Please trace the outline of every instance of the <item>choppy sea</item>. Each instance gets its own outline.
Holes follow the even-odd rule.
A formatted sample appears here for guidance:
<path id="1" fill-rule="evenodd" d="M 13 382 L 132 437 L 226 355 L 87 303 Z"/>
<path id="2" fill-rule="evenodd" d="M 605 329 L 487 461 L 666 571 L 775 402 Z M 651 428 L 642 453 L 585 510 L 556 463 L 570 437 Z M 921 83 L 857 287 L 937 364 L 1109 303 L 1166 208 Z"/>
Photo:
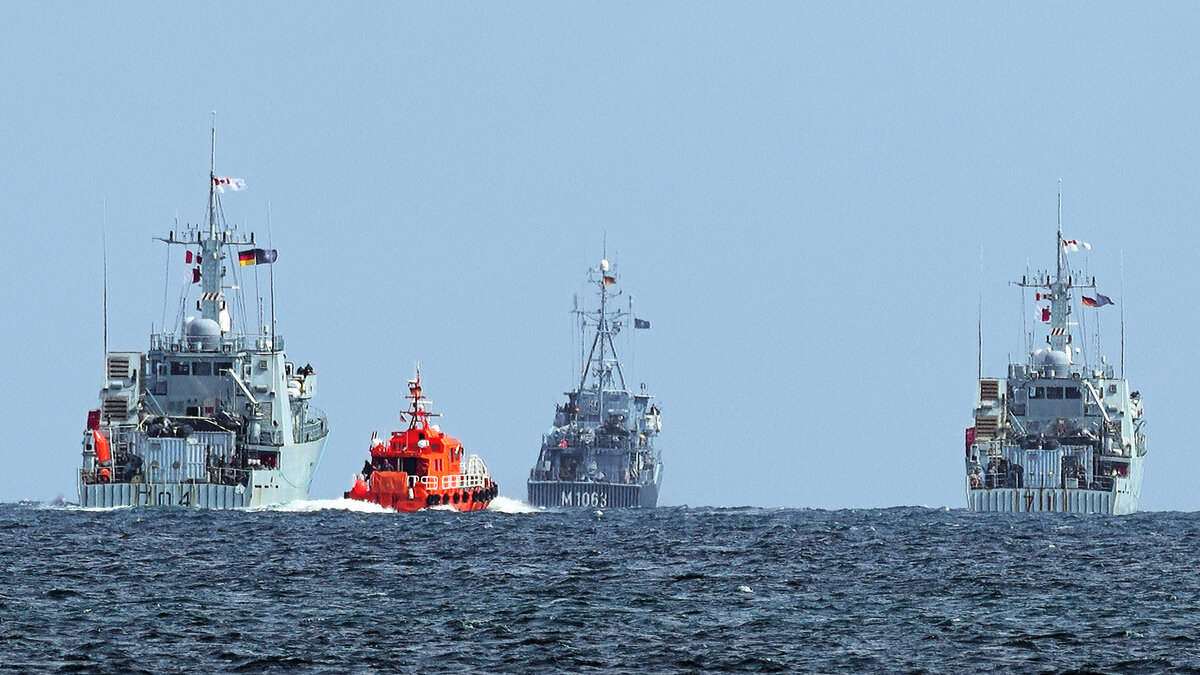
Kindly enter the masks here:
<path id="1" fill-rule="evenodd" d="M 34 504 L 0 505 L 0 669 L 45 672 L 541 672 L 815 671 L 826 672 L 1195 671 L 1200 669 L 1200 513 L 1146 513 L 1125 517 L 995 514 L 921 508 L 854 510 L 673 508 L 621 511 L 539 511 L 501 497 L 488 512 L 431 511 L 402 515 L 343 500 L 317 501 L 258 511 L 205 512 L 167 509 L 90 510 Z"/>

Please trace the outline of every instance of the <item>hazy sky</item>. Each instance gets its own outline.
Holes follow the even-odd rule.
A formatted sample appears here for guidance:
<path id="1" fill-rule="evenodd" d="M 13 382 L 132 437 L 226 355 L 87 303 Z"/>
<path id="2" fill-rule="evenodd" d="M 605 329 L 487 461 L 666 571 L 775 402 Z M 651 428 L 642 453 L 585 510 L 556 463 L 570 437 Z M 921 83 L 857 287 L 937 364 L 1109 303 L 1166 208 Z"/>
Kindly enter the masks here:
<path id="1" fill-rule="evenodd" d="M 654 324 L 626 348 L 626 376 L 647 384 L 663 411 L 664 504 L 837 507 L 964 506 L 962 431 L 971 421 L 976 371 L 976 320 L 982 298 L 985 371 L 997 374 L 1022 353 L 1020 293 L 1008 282 L 1053 262 L 1058 179 L 1063 179 L 1065 234 L 1092 242 L 1091 254 L 1075 258 L 1119 304 L 1099 310 L 1103 352 L 1119 360 L 1120 310 L 1126 315 L 1126 373 L 1146 402 L 1149 444 L 1142 509 L 1200 508 L 1200 458 L 1195 449 L 1197 289 L 1199 8 L 1189 3 L 506 3 L 44 3 L 10 5 L 0 29 L 0 199 L 4 385 L 0 392 L 0 500 L 75 498 L 82 432 L 102 382 L 101 252 L 106 221 L 110 349 L 145 350 L 151 330 L 174 317 L 182 268 L 153 237 L 205 217 L 211 110 L 218 111 L 217 173 L 245 179 L 250 189 L 223 198 L 229 222 L 273 240 L 277 315 L 292 361 L 314 365 L 333 432 L 312 490 L 315 498 L 339 496 L 366 457 L 371 430 L 392 430 L 415 361 L 446 430 L 482 455 L 508 496 L 525 498 L 524 481 L 578 364 L 570 307 L 605 244 L 640 315 Z"/>

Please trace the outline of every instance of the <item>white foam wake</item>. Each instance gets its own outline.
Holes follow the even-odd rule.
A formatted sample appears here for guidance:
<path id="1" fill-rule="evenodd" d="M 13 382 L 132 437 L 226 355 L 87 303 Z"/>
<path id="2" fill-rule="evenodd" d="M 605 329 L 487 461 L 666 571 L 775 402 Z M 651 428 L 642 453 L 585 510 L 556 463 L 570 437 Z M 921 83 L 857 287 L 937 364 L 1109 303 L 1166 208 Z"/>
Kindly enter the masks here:
<path id="1" fill-rule="evenodd" d="M 497 496 L 490 501 L 487 510 L 503 513 L 515 514 L 534 513 L 541 511 L 541 509 L 536 508 L 518 499 L 501 496 Z"/>
<path id="2" fill-rule="evenodd" d="M 394 513 L 393 509 L 383 507 L 375 503 L 345 498 L 330 499 L 299 500 L 280 505 L 270 505 L 250 508 L 249 511 L 309 512 L 314 512 L 328 510 L 338 510 L 365 513 Z"/>

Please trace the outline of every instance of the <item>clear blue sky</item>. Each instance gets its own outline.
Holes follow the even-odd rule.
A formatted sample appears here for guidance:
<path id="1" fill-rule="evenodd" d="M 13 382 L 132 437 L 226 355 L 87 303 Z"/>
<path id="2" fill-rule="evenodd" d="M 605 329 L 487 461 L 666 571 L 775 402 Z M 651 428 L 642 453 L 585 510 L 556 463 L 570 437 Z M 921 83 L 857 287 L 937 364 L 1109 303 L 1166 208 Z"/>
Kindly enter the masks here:
<path id="1" fill-rule="evenodd" d="M 293 360 L 315 366 L 333 432 L 312 496 L 339 496 L 364 460 L 371 431 L 395 427 L 405 380 L 418 360 L 444 427 L 484 457 L 507 495 L 524 498 L 524 481 L 578 359 L 568 311 L 604 241 L 650 331 L 639 331 L 627 365 L 634 382 L 647 382 L 664 412 L 665 504 L 851 507 L 963 505 L 962 437 L 974 403 L 977 309 L 982 295 L 986 370 L 998 374 L 1021 349 L 1021 304 L 1009 281 L 1052 262 L 1058 178 L 1064 179 L 1066 234 L 1092 242 L 1087 268 L 1126 312 L 1127 374 L 1146 402 L 1150 448 L 1142 508 L 1192 510 L 1200 505 L 1193 364 L 1197 337 L 1199 9 L 1194 4 L 998 3 L 82 3 L 12 5 L 0 27 L 0 198 L 4 381 L 0 394 L 0 500 L 74 498 L 81 433 L 102 381 L 101 224 L 107 220 L 111 349 L 144 350 L 163 317 L 165 246 L 150 238 L 204 217 L 211 110 L 218 111 L 218 173 L 246 179 L 249 190 L 224 197 L 228 220 L 266 236 L 269 206 L 276 263 L 277 319 Z M 1118 359 L 1119 307 L 1102 309 L 1103 351 Z"/>

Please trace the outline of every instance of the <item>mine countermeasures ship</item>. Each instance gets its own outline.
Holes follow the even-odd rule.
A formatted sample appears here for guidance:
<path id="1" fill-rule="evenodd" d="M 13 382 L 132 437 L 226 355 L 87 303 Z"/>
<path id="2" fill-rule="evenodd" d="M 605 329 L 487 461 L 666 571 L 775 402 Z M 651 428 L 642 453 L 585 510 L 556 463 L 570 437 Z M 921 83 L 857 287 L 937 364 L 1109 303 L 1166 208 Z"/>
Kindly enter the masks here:
<path id="1" fill-rule="evenodd" d="M 577 310 L 583 329 L 595 328 L 588 357 L 583 361 L 578 387 L 566 393 L 567 401 L 558 406 L 552 428 L 543 438 L 539 456 L 528 481 L 528 500 L 531 505 L 545 507 L 656 507 L 663 472 L 661 456 L 654 442 L 661 428 L 661 414 L 643 383 L 637 392 L 628 389 L 613 339 L 629 319 L 635 328 L 649 328 L 649 322 L 634 318 L 631 311 L 613 310 L 611 289 L 618 281 L 607 260 L 602 260 L 599 267 L 589 271 L 589 280 L 598 287 L 599 309 L 592 312 Z"/>
<path id="2" fill-rule="evenodd" d="M 1084 280 L 1068 264 L 1068 253 L 1091 247 L 1077 240 L 1062 238 L 1060 194 L 1056 272 L 1021 279 L 1020 287 L 1033 290 L 1039 319 L 1046 324 L 1046 347 L 1031 348 L 1026 362 L 1009 364 L 1007 378 L 979 378 L 973 426 L 966 429 L 966 490 L 969 509 L 976 511 L 1130 514 L 1137 510 L 1147 449 L 1141 398 L 1103 357 L 1092 363 L 1075 342 L 1090 313 L 1114 302 L 1096 291 L 1095 279 Z M 1081 322 L 1070 320 L 1077 309 L 1081 312 Z M 1075 289 L 1082 289 L 1076 306 Z"/>
<path id="3" fill-rule="evenodd" d="M 408 419 L 407 429 L 394 432 L 386 441 L 373 434 L 369 458 L 352 488 L 344 497 L 374 503 L 403 512 L 414 511 L 430 507 L 448 507 L 460 511 L 483 510 L 498 493 L 498 489 L 481 457 L 473 454 L 465 457 L 462 443 L 441 431 L 439 426 L 430 424 L 429 418 L 437 415 L 428 410 L 430 403 L 423 395 L 419 367 L 415 377 L 408 382 L 411 409 L 400 414 Z"/>
<path id="4" fill-rule="evenodd" d="M 242 273 L 248 266 L 275 263 L 276 251 L 258 248 L 253 235 L 243 239 L 223 220 L 220 195 L 224 189 L 238 190 L 246 186 L 241 180 L 220 177 L 211 171 L 207 221 L 161 239 L 188 265 L 175 330 L 152 334 L 148 352 L 108 352 L 99 408 L 89 413 L 83 439 L 83 464 L 78 476 L 79 504 L 85 507 L 158 506 L 232 508 L 282 503 L 306 499 L 329 432 L 325 415 L 310 404 L 318 381 L 312 366 L 297 367 L 285 357 L 283 337 L 274 333 L 274 311 L 271 307 L 271 327 L 263 327 L 261 304 L 252 304 L 259 316 L 247 316 L 242 290 L 257 282 L 257 274 Z M 183 316 L 193 299 L 199 316 Z"/>

